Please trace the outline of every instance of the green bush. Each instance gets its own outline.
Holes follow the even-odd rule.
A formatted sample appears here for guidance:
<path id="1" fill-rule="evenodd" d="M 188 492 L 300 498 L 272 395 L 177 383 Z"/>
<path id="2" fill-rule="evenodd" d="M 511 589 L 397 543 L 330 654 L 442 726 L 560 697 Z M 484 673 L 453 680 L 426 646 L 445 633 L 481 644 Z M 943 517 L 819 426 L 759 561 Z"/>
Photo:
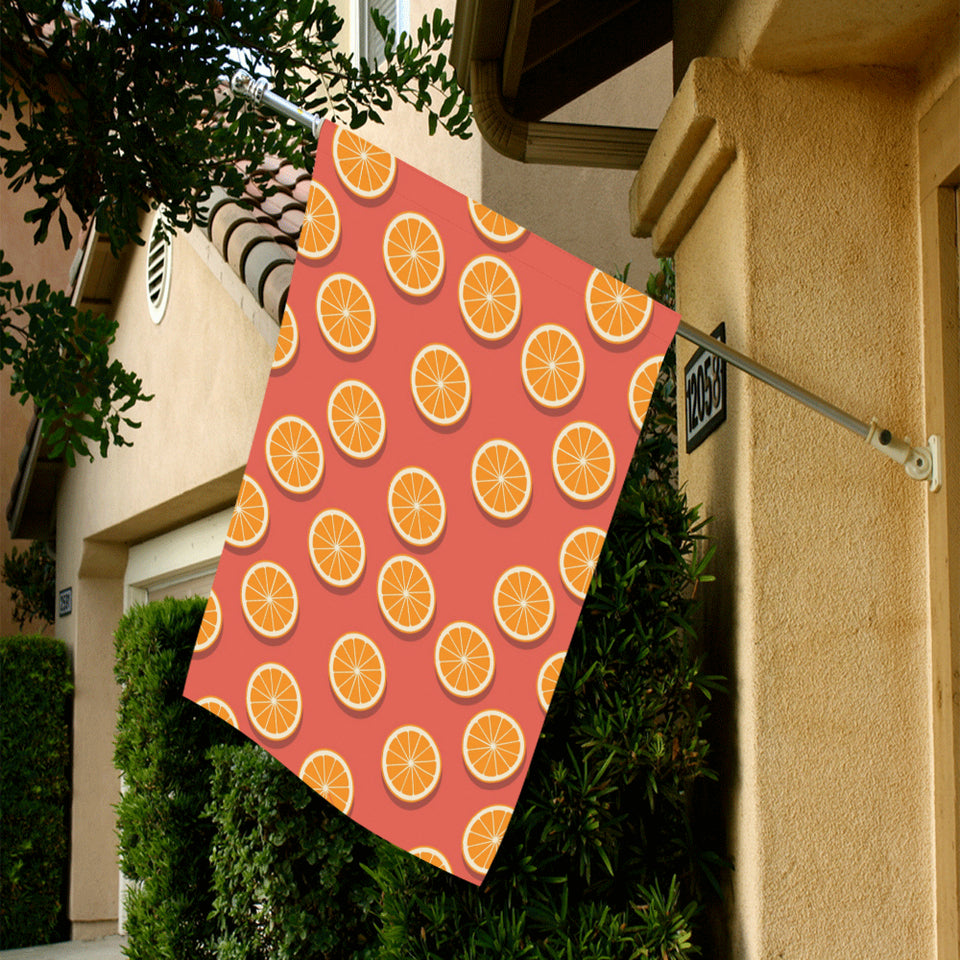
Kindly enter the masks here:
<path id="1" fill-rule="evenodd" d="M 392 848 L 384 848 L 372 873 L 382 892 L 379 960 L 495 960 L 602 960 L 641 957 L 675 960 L 700 954 L 694 937 L 698 898 L 717 858 L 696 844 L 690 792 L 698 780 L 715 776 L 707 765 L 708 747 L 701 734 L 709 698 L 718 684 L 691 652 L 694 638 L 690 623 L 695 585 L 704 579 L 710 551 L 704 554 L 701 519 L 676 486 L 676 418 L 674 356 L 670 349 L 627 478 L 516 811 L 493 866 L 480 889 L 474 889 Z M 662 287 L 671 285 L 672 272 L 666 262 Z"/>
<path id="2" fill-rule="evenodd" d="M 115 677 L 122 686 L 114 760 L 123 775 L 124 790 L 118 809 L 121 867 L 135 885 L 126 893 L 128 956 L 142 960 L 195 960 L 211 956 L 216 928 L 210 917 L 213 901 L 210 851 L 214 825 L 201 815 L 210 798 L 210 767 L 205 755 L 212 743 L 242 739 L 224 723 L 181 696 L 192 651 L 206 602 L 199 597 L 188 600 L 168 600 L 132 609 L 122 619 L 116 631 Z"/>
<path id="3" fill-rule="evenodd" d="M 368 860 L 375 838 L 351 820 L 334 810 L 266 751 L 249 742 L 240 747 L 226 746 L 211 750 L 213 769 L 212 799 L 208 814 L 218 828 L 211 853 L 215 891 L 214 908 L 220 927 L 216 956 L 221 960 L 356 960 L 369 955 L 367 948 L 374 934 L 370 913 L 376 891 L 359 864 Z"/>
<path id="4" fill-rule="evenodd" d="M 68 855 L 68 803 L 70 791 L 70 663 L 65 643 L 55 638 L 18 636 L 0 638 L 0 843 L 0 948 L 12 948 L 49 943 L 63 938 L 64 908 Z"/>

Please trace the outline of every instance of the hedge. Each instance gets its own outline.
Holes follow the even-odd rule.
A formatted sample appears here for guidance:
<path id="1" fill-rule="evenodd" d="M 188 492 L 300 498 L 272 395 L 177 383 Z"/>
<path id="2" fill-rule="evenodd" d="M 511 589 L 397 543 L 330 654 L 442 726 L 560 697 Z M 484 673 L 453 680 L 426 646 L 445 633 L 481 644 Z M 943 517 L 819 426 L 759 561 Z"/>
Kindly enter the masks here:
<path id="1" fill-rule="evenodd" d="M 49 943 L 65 938 L 65 898 L 68 863 L 70 772 L 70 710 L 72 689 L 68 651 L 62 640 L 40 636 L 0 637 L 0 869 L 0 947 L 5 949 Z"/>
<path id="2" fill-rule="evenodd" d="M 124 789 L 117 813 L 121 866 L 125 875 L 135 883 L 126 896 L 128 946 L 127 955 L 138 960 L 199 960 L 212 956 L 217 927 L 209 915 L 212 908 L 212 874 L 210 862 L 214 825 L 202 814 L 210 799 L 210 767 L 205 755 L 212 744 L 231 738 L 232 731 L 220 720 L 186 700 L 181 695 L 206 600 L 200 597 L 178 601 L 172 599 L 134 608 L 122 618 L 115 635 L 115 676 L 122 686 L 114 757 L 123 777 Z"/>
<path id="3" fill-rule="evenodd" d="M 213 767 L 212 800 L 207 812 L 217 827 L 211 856 L 215 894 L 214 909 L 220 928 L 216 956 L 223 960 L 367 960 L 375 936 L 373 906 L 376 890 L 360 864 L 371 860 L 376 838 L 321 799 L 261 747 L 250 744 L 217 747 L 210 753 Z"/>

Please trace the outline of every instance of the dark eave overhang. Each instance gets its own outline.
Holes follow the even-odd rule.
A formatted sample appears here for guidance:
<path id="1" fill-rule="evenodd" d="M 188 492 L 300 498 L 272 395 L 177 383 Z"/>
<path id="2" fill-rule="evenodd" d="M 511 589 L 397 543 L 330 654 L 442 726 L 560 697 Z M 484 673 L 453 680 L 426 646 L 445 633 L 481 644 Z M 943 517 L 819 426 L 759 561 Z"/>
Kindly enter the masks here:
<path id="1" fill-rule="evenodd" d="M 460 84 L 471 96 L 478 129 L 494 149 L 511 158 L 527 162 L 639 169 L 655 130 L 550 122 L 542 119 L 662 46 L 672 38 L 672 4 L 666 0 L 457 0 L 451 57 Z"/>

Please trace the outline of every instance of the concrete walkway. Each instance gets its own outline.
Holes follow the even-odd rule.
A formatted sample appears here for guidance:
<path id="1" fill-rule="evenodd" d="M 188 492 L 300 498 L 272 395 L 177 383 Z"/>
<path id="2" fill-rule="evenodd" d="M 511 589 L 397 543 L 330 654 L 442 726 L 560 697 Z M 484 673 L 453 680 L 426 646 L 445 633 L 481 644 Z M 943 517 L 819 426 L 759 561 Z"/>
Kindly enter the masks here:
<path id="1" fill-rule="evenodd" d="M 125 960 L 121 948 L 128 938 L 119 936 L 112 936 L 103 939 L 92 941 L 76 941 L 0 951 L 1 960 Z"/>

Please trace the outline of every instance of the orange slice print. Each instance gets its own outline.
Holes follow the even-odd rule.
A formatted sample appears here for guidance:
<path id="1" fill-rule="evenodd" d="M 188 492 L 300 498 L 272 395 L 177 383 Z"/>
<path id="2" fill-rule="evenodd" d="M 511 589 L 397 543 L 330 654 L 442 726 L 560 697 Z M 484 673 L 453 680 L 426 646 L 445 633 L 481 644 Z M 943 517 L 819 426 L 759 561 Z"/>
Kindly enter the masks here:
<path id="1" fill-rule="evenodd" d="M 642 430 L 645 416 L 664 357 L 660 356 L 653 356 L 636 369 L 631 379 L 628 392 L 628 405 L 631 418 L 638 430 Z"/>
<path id="2" fill-rule="evenodd" d="M 434 543 L 443 531 L 446 517 L 446 505 L 441 489 L 432 475 L 419 467 L 408 467 L 401 470 L 393 477 L 388 490 L 388 511 L 392 527 L 402 539 L 414 546 L 424 546 Z"/>
<path id="3" fill-rule="evenodd" d="M 477 336 L 488 341 L 500 340 L 509 335 L 518 322 L 521 310 L 521 295 L 519 283 L 513 271 L 505 261 L 493 256 L 481 256 L 470 261 L 461 275 L 459 287 L 459 303 L 462 317 L 470 330 Z"/>
<path id="4" fill-rule="evenodd" d="M 428 846 L 421 846 L 409 850 L 409 853 L 447 872 L 452 872 L 450 862 L 438 849 Z"/>
<path id="5" fill-rule="evenodd" d="M 464 861 L 471 870 L 478 874 L 486 874 L 494 859 L 513 813 L 513 809 L 503 805 L 494 805 L 484 808 L 472 817 L 464 831 L 462 839 L 462 853 Z"/>
<path id="6" fill-rule="evenodd" d="M 462 741 L 463 758 L 470 774 L 483 783 L 497 783 L 509 778 L 521 767 L 525 753 L 525 742 L 521 726 L 508 714 L 499 710 L 486 710 L 475 715 L 466 726 Z"/>
<path id="7" fill-rule="evenodd" d="M 318 289 L 316 300 L 316 310 L 319 326 L 326 341 L 338 352 L 349 355 L 360 353 L 369 345 L 374 336 L 376 323 L 374 305 L 369 293 L 360 281 L 347 273 L 335 273 L 325 278 Z"/>
<path id="8" fill-rule="evenodd" d="M 392 155 L 370 143 L 349 129 L 338 127 L 333 139 L 332 154 L 337 175 L 345 187 L 360 199 L 374 199 L 383 195 L 392 185 L 396 172 L 396 161 Z"/>
<path id="9" fill-rule="evenodd" d="M 381 760 L 382 775 L 387 786 L 392 795 L 403 802 L 414 803 L 424 799 L 431 794 L 439 782 L 441 771 L 441 758 L 436 743 L 427 731 L 415 725 L 404 725 L 391 732 L 384 745 Z"/>
<path id="10" fill-rule="evenodd" d="M 559 567 L 562 580 L 566 588 L 577 598 L 584 599 L 595 570 L 596 566 L 606 535 L 604 530 L 589 525 L 574 530 L 564 540 L 559 553 Z"/>
<path id="11" fill-rule="evenodd" d="M 380 702 L 386 687 L 386 673 L 383 658 L 377 645 L 369 638 L 359 633 L 348 633 L 338 639 L 332 648 L 329 660 L 329 677 L 334 694 L 343 705 L 351 710 L 360 712 L 370 710 Z"/>
<path id="12" fill-rule="evenodd" d="M 283 315 L 275 347 L 271 370 L 276 371 L 286 368 L 292 362 L 296 355 L 299 341 L 299 333 L 294 313 L 290 307 L 286 305 Z"/>
<path id="13" fill-rule="evenodd" d="M 264 663 L 255 669 L 248 682 L 246 694 L 247 715 L 256 732 L 268 739 L 277 741 L 290 737 L 298 727 L 302 714 L 302 699 L 300 689 L 294 677 L 287 668 L 277 663 Z"/>
<path id="14" fill-rule="evenodd" d="M 335 248 L 340 236 L 340 218 L 336 204 L 328 190 L 317 181 L 311 181 L 298 246 L 298 252 L 308 259 L 321 259 L 329 255 Z"/>
<path id="15" fill-rule="evenodd" d="M 226 543 L 237 548 L 246 549 L 258 544 L 266 532 L 269 521 L 269 512 L 268 503 L 262 488 L 251 476 L 244 475 L 236 503 L 227 530 Z"/>
<path id="16" fill-rule="evenodd" d="M 471 385 L 466 366 L 456 352 L 443 344 L 429 344 L 418 353 L 411 367 L 411 388 L 414 401 L 419 411 L 431 422 L 444 427 L 459 422 L 466 413 L 470 403 Z"/>
<path id="17" fill-rule="evenodd" d="M 437 676 L 444 688 L 452 695 L 460 699 L 466 699 L 478 696 L 488 688 L 493 679 L 495 668 L 495 658 L 491 643 L 479 628 L 465 621 L 457 621 L 444 628 L 435 645 L 434 660 Z"/>
<path id="18" fill-rule="evenodd" d="M 383 258 L 390 279 L 402 292 L 415 297 L 426 296 L 436 289 L 443 276 L 445 263 L 444 250 L 439 233 L 430 220 L 418 213 L 406 212 L 395 217 L 386 228 L 383 240 Z"/>
<path id="19" fill-rule="evenodd" d="M 555 607 L 553 594 L 545 578 L 535 569 L 525 566 L 514 566 L 504 572 L 496 584 L 493 597 L 494 613 L 500 627 L 507 636 L 521 642 L 533 642 L 541 638 L 549 629 L 553 621 Z"/>
<path id="20" fill-rule="evenodd" d="M 471 219 L 474 226 L 481 235 L 491 242 L 498 244 L 509 244 L 514 242 L 525 234 L 526 230 L 507 218 L 476 201 L 469 199 L 468 204 Z"/>
<path id="21" fill-rule="evenodd" d="M 478 503 L 485 512 L 496 519 L 511 519 L 519 515 L 526 507 L 530 499 L 532 490 L 532 478 L 528 463 L 517 446 L 507 440 L 495 439 L 482 444 L 473 457 L 471 470 L 471 482 L 474 495 Z"/>
<path id="22" fill-rule="evenodd" d="M 379 399 L 370 387 L 357 380 L 346 380 L 337 385 L 332 392 L 328 401 L 327 414 L 328 427 L 335 443 L 344 454 L 354 459 L 363 460 L 371 458 L 378 453 L 386 438 L 386 425 L 383 407 Z"/>
<path id="23" fill-rule="evenodd" d="M 613 446 L 603 431 L 591 423 L 581 421 L 570 424 L 561 431 L 553 446 L 552 460 L 554 477 L 562 492 L 571 499 L 581 502 L 591 501 L 600 497 L 611 487 L 615 474 L 615 459 Z"/>
<path id="24" fill-rule="evenodd" d="M 343 813 L 348 814 L 352 807 L 354 796 L 354 786 L 352 774 L 345 760 L 337 753 L 331 750 L 323 749 L 312 752 L 304 761 L 299 772 L 299 777 L 322 797 Z"/>
<path id="25" fill-rule="evenodd" d="M 216 642 L 220 635 L 222 624 L 221 606 L 215 592 L 211 591 L 202 619 L 197 639 L 195 643 L 194 652 L 201 653 L 211 648 Z"/>
<path id="26" fill-rule="evenodd" d="M 285 635 L 293 626 L 297 618 L 298 608 L 298 595 L 293 581 L 284 568 L 270 561 L 262 561 L 250 567 L 244 577 L 241 586 L 241 603 L 244 616 L 250 626 L 259 634 L 269 639 L 275 639 Z"/>
<path id="27" fill-rule="evenodd" d="M 197 705 L 207 710 L 228 723 L 235 728 L 239 729 L 238 722 L 235 713 L 225 701 L 215 696 L 208 696 L 202 698 L 197 701 Z"/>
<path id="28" fill-rule="evenodd" d="M 621 344 L 633 340 L 644 330 L 652 313 L 653 301 L 619 280 L 599 270 L 594 270 L 588 281 L 585 294 L 587 318 L 596 335 L 608 343 Z"/>
<path id="29" fill-rule="evenodd" d="M 423 565 L 412 557 L 400 555 L 391 558 L 382 566 L 378 579 L 377 591 L 378 601 L 382 614 L 391 626 L 402 633 L 416 633 L 425 628 L 432 618 L 435 608 L 435 593 L 432 581 Z"/>
<path id="30" fill-rule="evenodd" d="M 359 527 L 350 515 L 336 508 L 328 508 L 317 515 L 310 527 L 308 538 L 310 560 L 315 570 L 323 580 L 335 587 L 346 587 L 355 583 L 362 574 L 365 564 L 365 543 Z"/>
<path id="31" fill-rule="evenodd" d="M 576 339 L 566 328 L 552 324 L 539 326 L 530 334 L 523 348 L 521 359 L 522 379 L 527 392 L 538 403 L 547 408 L 554 409 L 565 406 L 573 401 L 579 393 L 585 379 L 585 365 L 582 351 Z"/>
<path id="32" fill-rule="evenodd" d="M 281 418 L 274 422 L 267 434 L 265 445 L 266 463 L 274 479 L 283 490 L 296 495 L 307 493 L 316 487 L 323 474 L 324 460 L 319 438 L 312 426 L 299 416 L 290 415 Z"/>
<path id="33" fill-rule="evenodd" d="M 539 704 L 545 713 L 548 709 L 557 685 L 558 680 L 565 658 L 565 652 L 558 652 L 545 660 L 539 671 L 537 681 L 537 693 Z"/>

